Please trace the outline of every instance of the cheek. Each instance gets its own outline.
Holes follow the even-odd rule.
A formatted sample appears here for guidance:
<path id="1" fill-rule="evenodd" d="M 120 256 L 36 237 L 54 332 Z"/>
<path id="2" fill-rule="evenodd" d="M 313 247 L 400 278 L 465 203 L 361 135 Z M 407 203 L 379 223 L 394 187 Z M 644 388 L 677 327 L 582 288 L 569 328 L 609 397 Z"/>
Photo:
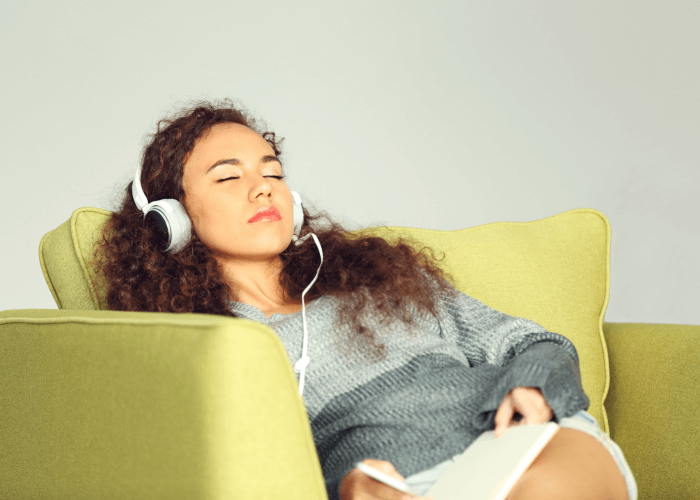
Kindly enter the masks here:
<path id="1" fill-rule="evenodd" d="M 240 208 L 232 206 L 230 202 L 225 203 L 211 196 L 198 203 L 193 203 L 191 211 L 193 227 L 201 240 L 208 246 L 217 246 L 215 243 L 220 240 L 225 240 L 226 236 L 238 227 L 239 231 L 243 228 L 239 227 L 241 222 L 235 215 L 240 212 Z"/>

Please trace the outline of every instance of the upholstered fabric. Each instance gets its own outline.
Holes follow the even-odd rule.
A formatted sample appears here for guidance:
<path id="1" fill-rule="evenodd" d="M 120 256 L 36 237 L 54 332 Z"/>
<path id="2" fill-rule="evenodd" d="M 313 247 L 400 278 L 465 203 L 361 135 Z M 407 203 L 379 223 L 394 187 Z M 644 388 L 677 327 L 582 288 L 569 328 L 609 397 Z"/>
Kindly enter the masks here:
<path id="1" fill-rule="evenodd" d="M 100 208 L 84 207 L 75 210 L 70 218 L 57 228 L 45 234 L 40 243 L 39 257 L 44 276 L 59 309 L 85 310 L 107 309 L 104 297 L 104 287 L 88 265 L 93 256 L 94 243 L 101 238 L 103 225 L 111 218 L 111 212 Z"/>
<path id="2" fill-rule="evenodd" d="M 688 499 L 700 497 L 700 475 L 697 470 L 700 458 L 700 325 L 643 324 L 637 323 L 605 323 L 604 327 L 610 355 L 611 388 L 605 403 L 611 421 L 611 437 L 623 450 L 637 481 L 641 499 Z"/>
<path id="3" fill-rule="evenodd" d="M 272 330 L 256 322 L 214 315 L 33 309 L 0 312 L 0 499 L 258 500 L 263 499 L 326 500 L 326 489 L 303 401 L 298 397 L 296 379 L 282 345 Z"/>

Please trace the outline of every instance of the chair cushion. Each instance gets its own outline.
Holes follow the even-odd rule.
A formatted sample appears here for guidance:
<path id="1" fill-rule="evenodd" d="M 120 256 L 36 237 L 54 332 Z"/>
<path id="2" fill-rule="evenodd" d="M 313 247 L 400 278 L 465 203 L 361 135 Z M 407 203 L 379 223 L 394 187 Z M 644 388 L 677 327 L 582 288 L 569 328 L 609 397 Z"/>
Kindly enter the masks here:
<path id="1" fill-rule="evenodd" d="M 583 387 L 591 402 L 589 412 L 596 417 L 604 430 L 609 433 L 608 419 L 603 404 L 609 388 L 609 367 L 607 350 L 602 328 L 609 288 L 610 225 L 604 214 L 592 209 L 575 209 L 533 222 L 500 222 L 460 230 L 446 231 L 398 227 L 378 227 L 358 231 L 353 234 L 381 236 L 391 241 L 404 235 L 445 253 L 444 267 L 453 277 L 456 288 L 495 309 L 514 316 L 527 318 L 554 332 L 562 334 L 573 342 L 579 354 Z M 97 208 L 78 208 L 69 220 L 43 237 L 40 246 L 40 259 L 45 278 L 60 309 L 107 309 L 104 297 L 104 285 L 86 264 L 92 258 L 94 242 L 101 237 L 101 228 L 108 220 L 112 212 Z"/>
<path id="2" fill-rule="evenodd" d="M 609 388 L 609 372 L 608 355 L 603 332 L 603 320 L 608 300 L 609 285 L 610 225 L 603 213 L 593 209 L 575 209 L 533 222 L 500 222 L 460 230 L 444 231 L 398 227 L 379 227 L 357 231 L 363 235 L 375 234 L 391 241 L 400 236 L 407 236 L 445 253 L 444 268 L 452 274 L 457 289 L 504 313 L 532 320 L 549 330 L 563 335 L 573 342 L 579 355 L 583 388 L 591 402 L 589 412 L 596 417 L 602 428 L 609 434 L 609 424 L 603 403 Z"/>
<path id="3" fill-rule="evenodd" d="M 107 310 L 104 290 L 104 285 L 87 265 L 94 255 L 94 243 L 101 238 L 102 228 L 111 216 L 112 212 L 100 208 L 84 207 L 74 211 L 71 217 L 57 228 L 44 235 L 40 243 L 39 256 L 42 269 L 45 278 L 59 309 L 80 310 Z"/>

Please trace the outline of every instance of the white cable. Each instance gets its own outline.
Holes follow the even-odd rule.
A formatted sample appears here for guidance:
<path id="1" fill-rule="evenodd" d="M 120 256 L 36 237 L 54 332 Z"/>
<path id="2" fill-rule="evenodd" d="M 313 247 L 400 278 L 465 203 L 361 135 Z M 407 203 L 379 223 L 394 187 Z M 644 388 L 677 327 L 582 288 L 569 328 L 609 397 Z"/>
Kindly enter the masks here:
<path id="1" fill-rule="evenodd" d="M 312 233 L 309 233 L 313 238 L 316 244 L 320 254 L 321 262 L 314 278 L 302 293 L 302 305 L 303 327 L 304 334 L 303 338 L 302 357 L 294 364 L 294 369 L 296 373 L 300 373 L 299 390 L 299 395 L 303 396 L 304 385 L 306 368 L 310 362 L 310 358 L 307 354 L 308 346 L 308 334 L 305 313 L 305 307 L 304 296 L 315 282 L 318 276 L 323 260 L 323 252 L 319 241 L 316 235 Z"/>

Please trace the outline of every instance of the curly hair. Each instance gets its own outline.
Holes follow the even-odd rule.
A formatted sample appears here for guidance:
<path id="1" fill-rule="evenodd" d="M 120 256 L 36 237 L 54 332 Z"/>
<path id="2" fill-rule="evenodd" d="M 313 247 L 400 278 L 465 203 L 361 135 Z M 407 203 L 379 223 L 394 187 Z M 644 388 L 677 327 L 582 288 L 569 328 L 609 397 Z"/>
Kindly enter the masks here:
<path id="1" fill-rule="evenodd" d="M 351 345 L 375 359 L 384 357 L 384 346 L 377 341 L 376 332 L 362 323 L 368 313 L 379 314 L 381 325 L 397 319 L 411 327 L 416 315 L 437 314 L 435 298 L 440 293 L 455 293 L 451 278 L 439 265 L 434 250 L 402 236 L 392 243 L 381 237 L 351 233 L 323 211 L 312 214 L 305 208 L 301 237 L 313 231 L 323 247 L 324 259 L 317 281 L 305 296 L 306 303 L 325 295 L 332 295 L 339 299 L 338 321 L 350 335 L 338 344 L 347 352 L 352 352 Z M 194 230 L 191 239 L 181 251 L 175 254 L 161 251 L 158 228 L 147 223 L 132 199 L 131 181 L 126 188 L 120 207 L 103 227 L 102 238 L 98 241 L 92 266 L 103 281 L 106 305 L 109 310 L 216 314 L 237 317 L 229 308 L 230 301 L 236 300 L 235 291 L 225 280 L 223 270 L 208 247 L 203 244 Z M 282 139 L 265 130 L 244 108 L 227 99 L 215 102 L 197 102 L 168 118 L 160 120 L 143 151 L 141 185 L 149 201 L 168 198 L 177 199 L 183 204 L 185 194 L 182 185 L 184 165 L 197 140 L 218 123 L 237 123 L 248 127 L 260 134 L 270 145 L 279 158 Z M 308 238 L 300 246 L 290 244 L 280 255 L 283 265 L 279 280 L 287 302 L 300 304 L 302 292 L 315 276 L 320 260 L 315 243 Z"/>

